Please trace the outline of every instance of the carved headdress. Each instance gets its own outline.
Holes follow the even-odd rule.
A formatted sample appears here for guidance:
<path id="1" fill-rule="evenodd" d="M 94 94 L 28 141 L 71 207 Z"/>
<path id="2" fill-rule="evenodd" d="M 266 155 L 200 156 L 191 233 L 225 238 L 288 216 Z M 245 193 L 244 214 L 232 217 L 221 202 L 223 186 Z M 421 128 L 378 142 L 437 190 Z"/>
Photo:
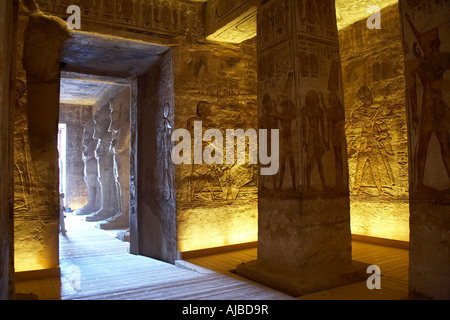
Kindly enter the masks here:
<path id="1" fill-rule="evenodd" d="M 417 48 L 417 43 L 424 54 L 426 52 L 430 49 L 434 47 L 439 47 L 440 41 L 438 32 L 438 28 L 434 28 L 424 32 L 419 32 L 415 27 L 408 13 L 405 13 L 406 18 L 412 30 L 417 41 L 413 45 L 413 49 L 414 55 L 419 59 L 422 55 Z"/>

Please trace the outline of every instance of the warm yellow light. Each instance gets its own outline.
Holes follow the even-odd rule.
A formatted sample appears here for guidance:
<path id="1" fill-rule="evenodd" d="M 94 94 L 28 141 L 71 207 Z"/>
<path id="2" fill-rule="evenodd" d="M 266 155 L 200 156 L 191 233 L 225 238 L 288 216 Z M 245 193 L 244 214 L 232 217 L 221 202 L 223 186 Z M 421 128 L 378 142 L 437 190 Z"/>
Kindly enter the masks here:
<path id="1" fill-rule="evenodd" d="M 179 251 L 183 252 L 218 247 L 257 241 L 258 220 L 257 217 L 257 203 L 238 205 L 227 205 L 212 207 L 203 207 L 186 209 L 183 213 L 183 220 L 179 219 L 177 228 L 178 230 L 178 243 Z"/>
<path id="2" fill-rule="evenodd" d="M 59 264 L 59 249 L 58 245 L 59 227 L 57 222 L 45 223 L 38 221 L 16 221 L 15 226 L 14 256 L 15 270 L 17 272 L 57 268 Z"/>
<path id="3" fill-rule="evenodd" d="M 372 13 L 368 13 L 367 7 L 374 5 L 377 5 L 381 10 L 388 6 L 398 2 L 397 0 L 379 0 L 375 1 L 371 0 L 361 0 L 357 1 L 341 0 L 336 0 L 335 5 L 336 9 L 337 25 L 339 30 L 344 28 L 358 21 L 368 18 Z"/>
<path id="4" fill-rule="evenodd" d="M 88 203 L 85 201 L 72 201 L 68 206 L 68 208 L 70 208 L 72 212 L 73 212 L 85 206 Z"/>
<path id="5" fill-rule="evenodd" d="M 351 198 L 351 228 L 352 234 L 404 241 L 409 241 L 409 205 L 407 201 L 376 202 L 360 201 Z"/>

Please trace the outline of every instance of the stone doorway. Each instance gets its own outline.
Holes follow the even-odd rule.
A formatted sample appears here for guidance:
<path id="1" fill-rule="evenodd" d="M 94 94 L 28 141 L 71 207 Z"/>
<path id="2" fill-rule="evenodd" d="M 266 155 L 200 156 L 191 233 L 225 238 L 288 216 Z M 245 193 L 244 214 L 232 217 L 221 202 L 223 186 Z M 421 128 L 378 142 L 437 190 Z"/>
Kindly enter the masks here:
<path id="1" fill-rule="evenodd" d="M 130 120 L 131 86 L 126 79 L 116 79 L 69 72 L 62 72 L 61 76 L 60 93 L 59 125 L 65 127 L 66 137 L 65 144 L 58 147 L 60 158 L 59 162 L 60 172 L 60 191 L 64 196 L 66 215 L 73 215 L 102 229 L 107 230 L 113 235 L 124 241 L 129 241 L 129 190 Z M 70 225 L 65 224 L 65 229 L 70 230 Z"/>
<path id="2" fill-rule="evenodd" d="M 152 233 L 154 229 L 141 227 L 139 196 L 154 191 L 155 186 L 148 186 L 159 179 L 157 175 L 148 180 L 148 167 L 140 166 L 140 159 L 144 158 L 147 166 L 156 167 L 158 159 L 148 160 L 156 153 L 160 143 L 167 147 L 170 136 L 160 134 L 160 126 L 173 116 L 173 86 L 166 86 L 163 94 L 160 89 L 159 69 L 172 63 L 170 56 L 170 50 L 166 47 L 118 38 L 75 32 L 62 44 L 61 59 L 59 122 L 68 126 L 67 151 L 67 186 L 66 205 L 70 214 L 80 217 L 124 241 L 130 241 L 130 253 L 145 255 L 171 261 L 171 259 L 154 253 L 168 250 L 162 249 L 164 241 L 151 241 L 149 246 L 142 243 L 149 238 L 153 239 L 166 236 Z M 164 76 L 164 81 L 170 81 L 170 76 Z"/>

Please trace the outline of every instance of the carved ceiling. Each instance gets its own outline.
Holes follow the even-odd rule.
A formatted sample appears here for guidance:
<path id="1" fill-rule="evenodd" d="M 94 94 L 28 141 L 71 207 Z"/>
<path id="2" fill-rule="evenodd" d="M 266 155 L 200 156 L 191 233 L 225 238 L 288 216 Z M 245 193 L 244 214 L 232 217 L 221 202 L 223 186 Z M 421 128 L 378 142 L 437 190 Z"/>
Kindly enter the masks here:
<path id="1" fill-rule="evenodd" d="M 236 43 L 241 43 L 241 42 L 256 36 L 257 24 L 257 5 L 258 1 L 254 0 L 207 0 L 209 1 L 197 0 L 203 2 L 207 2 L 206 9 L 207 39 L 213 41 Z M 336 0 L 335 4 L 338 30 L 363 19 L 367 19 L 373 12 L 368 10 L 369 6 L 375 5 L 382 9 L 392 4 L 397 2 L 397 0 L 358 0 L 354 1 L 344 0 Z M 220 9 L 228 14 L 223 13 L 219 16 L 228 17 L 224 19 L 220 18 L 215 21 L 215 18 L 210 18 L 216 16 Z M 300 2 L 306 0 L 296 0 Z"/>
<path id="2" fill-rule="evenodd" d="M 371 14 L 366 12 L 369 6 L 375 5 L 382 9 L 390 5 L 398 2 L 398 0 L 340 0 L 336 0 L 336 13 L 338 30 L 339 30 L 356 22 L 363 19 L 367 19 Z M 381 16 L 381 20 L 383 19 Z"/>
<path id="3" fill-rule="evenodd" d="M 60 86 L 60 104 L 83 105 L 88 105 L 93 106 L 102 104 L 111 96 L 113 95 L 123 88 L 123 85 L 104 82 L 98 82 L 94 80 L 86 78 L 85 79 L 71 78 L 62 78 Z"/>
<path id="4" fill-rule="evenodd" d="M 151 45 L 147 43 L 115 38 L 113 42 L 108 37 L 79 32 L 66 42 L 62 54 L 64 66 L 63 70 L 80 73 L 101 76 L 108 76 L 118 78 L 125 78 L 142 73 L 153 63 L 157 60 L 159 55 L 165 51 L 165 47 Z M 111 92 L 122 85 L 116 81 L 108 83 L 101 81 L 71 76 L 61 79 L 61 103 L 91 105 L 95 105 Z M 218 28 L 214 34 L 210 35 L 211 40 L 239 43 L 256 35 L 256 7 L 249 7 L 238 15 L 228 23 Z M 382 9 L 398 1 L 396 0 L 359 0 L 355 1 L 343 0 L 336 0 L 336 12 L 338 29 L 342 29 L 360 20 L 368 18 L 371 14 L 367 12 L 367 8 L 372 5 L 376 5 Z M 205 0 L 193 0 L 197 2 L 208 2 Z M 208 0 L 209 3 L 218 0 Z"/>
<path id="5" fill-rule="evenodd" d="M 65 41 L 62 51 L 62 70 L 60 90 L 60 102 L 66 104 L 91 105 L 101 104 L 108 100 L 109 96 L 128 83 L 127 78 L 141 74 L 159 59 L 160 55 L 166 51 L 166 47 L 154 45 L 143 42 L 129 40 L 121 38 L 115 38 L 82 32 L 73 32 L 71 38 Z"/>

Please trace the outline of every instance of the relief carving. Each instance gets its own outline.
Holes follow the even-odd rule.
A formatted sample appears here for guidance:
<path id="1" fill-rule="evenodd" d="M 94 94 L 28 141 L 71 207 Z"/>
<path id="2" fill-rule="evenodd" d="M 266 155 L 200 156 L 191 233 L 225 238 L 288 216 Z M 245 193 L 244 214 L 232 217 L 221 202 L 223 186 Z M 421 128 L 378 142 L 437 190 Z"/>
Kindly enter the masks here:
<path id="1" fill-rule="evenodd" d="M 172 122 L 170 118 L 170 106 L 167 102 L 163 108 L 163 123 L 161 135 L 162 135 L 164 144 L 162 151 L 163 153 L 163 182 L 164 186 L 163 188 L 161 197 L 164 197 L 165 200 L 169 200 L 174 198 L 174 190 L 173 192 L 174 179 L 171 168 L 172 163 L 171 160 L 171 148 L 170 144 L 173 128 Z"/>
<path id="2" fill-rule="evenodd" d="M 189 191 L 190 201 L 201 200 L 208 200 L 223 199 L 223 191 L 218 174 L 220 169 L 217 164 L 209 165 L 204 163 L 200 164 L 195 164 L 194 158 L 194 154 L 193 152 L 191 162 L 192 164 L 189 181 Z M 194 121 L 202 121 L 202 135 L 209 129 L 217 128 L 216 124 L 212 118 L 211 105 L 205 101 L 200 101 L 197 105 L 197 116 L 190 118 L 187 122 L 187 129 L 190 133 L 192 138 L 194 135 Z M 202 140 L 202 151 L 209 144 Z M 191 149 L 194 150 L 194 145 Z"/>
<path id="3" fill-rule="evenodd" d="M 352 191 L 359 195 L 362 191 L 364 173 L 368 172 L 373 179 L 379 195 L 389 194 L 383 187 L 383 185 L 391 186 L 395 184 L 394 178 L 390 162 L 390 156 L 394 154 L 391 144 L 391 139 L 388 127 L 387 120 L 392 115 L 393 109 L 391 105 L 387 103 L 375 105 L 371 90 L 365 85 L 358 90 L 358 97 L 363 104 L 355 110 L 350 117 L 349 128 L 360 128 L 359 146 L 357 147 L 355 180 Z"/>
<path id="4" fill-rule="evenodd" d="M 439 37 L 439 33 L 438 28 L 434 28 L 425 32 L 419 32 L 414 25 L 409 15 L 406 13 L 406 18 L 415 38 L 412 48 L 415 58 L 415 66 L 410 72 L 410 82 L 409 95 L 412 114 L 412 121 L 413 129 L 418 133 L 417 152 L 416 150 L 417 180 L 414 186 L 420 191 L 438 191 L 432 187 L 425 184 L 425 171 L 430 142 L 433 132 L 438 141 L 440 149 L 440 155 L 445 168 L 447 177 L 450 178 L 450 140 L 449 136 L 450 124 L 450 109 L 444 100 L 443 95 L 443 90 L 448 90 L 448 88 L 444 88 L 444 73 L 450 69 L 450 52 L 442 52 L 440 48 L 441 41 Z M 423 90 L 421 106 L 419 105 L 418 94 L 418 88 L 419 84 L 416 79 L 418 79 Z"/>
<path id="5" fill-rule="evenodd" d="M 303 138 L 303 147 L 305 151 L 306 161 L 305 160 L 306 182 L 306 187 L 307 191 L 311 191 L 311 174 L 315 165 L 317 165 L 323 191 L 327 188 L 326 186 L 322 158 L 325 153 L 329 148 L 329 144 L 326 140 L 325 117 L 325 112 L 320 104 L 319 95 L 316 90 L 310 90 L 306 95 L 305 104 L 302 110 Z"/>
<path id="6" fill-rule="evenodd" d="M 114 158 L 114 154 L 110 151 L 110 147 L 113 136 L 112 132 L 107 131 L 111 122 L 109 104 L 106 104 L 98 111 L 94 117 L 94 132 L 93 137 L 99 141 L 95 151 L 95 156 L 97 160 L 98 170 L 98 180 L 100 185 L 101 195 L 101 205 L 99 210 L 86 218 L 87 221 L 101 221 L 113 217 L 117 212 L 117 192 L 113 168 Z"/>
<path id="7" fill-rule="evenodd" d="M 143 31 L 154 31 L 166 33 L 172 36 L 203 37 L 203 26 L 201 12 L 201 4 L 178 1 L 142 0 L 82 0 L 79 4 L 82 11 L 82 19 L 90 21 L 111 23 L 124 26 Z M 71 0 L 37 0 L 39 8 L 46 13 L 57 15 L 64 19 L 67 15 L 66 11 L 68 6 L 75 4 Z"/>
<path id="8" fill-rule="evenodd" d="M 27 147 L 29 145 L 27 127 L 26 100 L 26 95 L 27 85 L 22 81 L 17 79 L 16 88 L 15 117 L 14 122 L 14 158 L 15 156 L 14 177 L 15 189 L 14 196 L 14 211 L 28 211 L 32 202 L 32 189 L 33 182 L 30 165 L 31 161 L 31 156 Z"/>
<path id="9" fill-rule="evenodd" d="M 129 227 L 129 207 L 130 199 L 129 195 L 130 185 L 130 123 L 129 100 L 129 95 L 125 94 L 126 99 L 120 100 L 111 99 L 109 104 L 110 116 L 110 125 L 107 131 L 112 134 L 112 139 L 109 148 L 110 153 L 113 153 L 113 171 L 117 202 L 117 209 L 113 216 L 103 222 L 99 223 L 99 227 L 103 229 L 124 229 Z"/>
<path id="10" fill-rule="evenodd" d="M 83 142 L 84 150 L 82 155 L 84 163 L 84 180 L 86 184 L 87 190 L 87 204 L 83 207 L 75 211 L 75 215 L 86 215 L 91 214 L 95 212 L 100 209 L 96 200 L 97 198 L 97 192 L 101 192 L 98 183 L 98 173 L 97 160 L 95 157 L 95 150 L 97 146 L 98 140 L 93 138 L 94 130 L 94 122 L 92 118 L 86 125 L 83 131 Z"/>
<path id="11" fill-rule="evenodd" d="M 374 37 L 367 27 L 365 19 L 340 31 L 340 44 L 342 56 L 342 63 L 346 118 L 346 136 L 348 144 L 348 160 L 350 189 L 355 201 L 370 201 L 379 198 L 406 203 L 409 195 L 408 154 L 408 137 L 405 102 L 405 68 L 403 56 L 404 51 L 401 39 L 398 6 L 394 4 L 382 10 L 385 26 L 392 26 L 392 30 L 386 30 L 382 37 Z"/>
<path id="12" fill-rule="evenodd" d="M 275 106 L 274 111 L 275 115 L 279 122 L 280 134 L 280 176 L 279 189 L 283 189 L 283 184 L 286 162 L 289 162 L 292 181 L 292 190 L 295 191 L 296 187 L 296 175 L 294 153 L 294 148 L 292 136 L 293 121 L 296 119 L 296 113 L 295 106 L 291 99 L 289 98 L 293 82 L 294 73 L 290 72 L 285 87 L 285 91 L 282 96 L 280 105 L 281 111 L 280 113 Z"/>
<path id="13" fill-rule="evenodd" d="M 264 129 L 271 130 L 279 130 L 278 120 L 276 116 L 274 110 L 277 104 L 271 98 L 269 93 L 266 93 L 263 98 L 262 103 L 262 115 L 259 119 L 259 125 L 260 129 Z M 277 175 L 270 176 L 260 176 L 260 183 L 261 189 L 266 190 L 273 190 L 277 188 Z M 268 133 L 267 138 L 267 146 L 268 150 L 272 150 L 272 143 L 271 139 L 272 135 Z"/>

